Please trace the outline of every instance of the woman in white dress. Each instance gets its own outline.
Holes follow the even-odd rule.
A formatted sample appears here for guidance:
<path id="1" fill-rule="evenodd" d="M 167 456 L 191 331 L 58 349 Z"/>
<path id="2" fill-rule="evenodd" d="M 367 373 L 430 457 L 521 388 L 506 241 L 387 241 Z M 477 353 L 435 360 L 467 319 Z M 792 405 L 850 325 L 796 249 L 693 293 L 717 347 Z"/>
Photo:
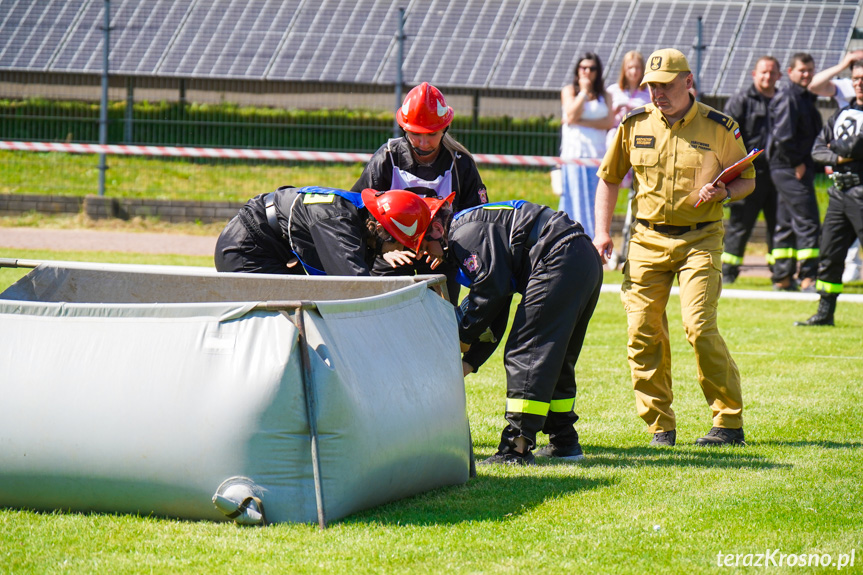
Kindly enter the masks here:
<path id="1" fill-rule="evenodd" d="M 613 124 L 612 100 L 605 91 L 602 81 L 602 65 L 598 54 L 587 52 L 580 57 L 576 65 L 572 84 L 566 86 L 561 90 L 562 118 L 561 159 L 565 162 L 587 159 L 601 160 L 606 150 L 606 134 Z M 598 183 L 597 172 L 598 160 L 595 165 L 584 165 L 577 163 L 565 163 L 562 167 L 562 193 L 558 210 L 567 212 L 572 219 L 581 223 L 586 233 L 592 238 L 594 234 L 594 209 L 596 188 Z"/>

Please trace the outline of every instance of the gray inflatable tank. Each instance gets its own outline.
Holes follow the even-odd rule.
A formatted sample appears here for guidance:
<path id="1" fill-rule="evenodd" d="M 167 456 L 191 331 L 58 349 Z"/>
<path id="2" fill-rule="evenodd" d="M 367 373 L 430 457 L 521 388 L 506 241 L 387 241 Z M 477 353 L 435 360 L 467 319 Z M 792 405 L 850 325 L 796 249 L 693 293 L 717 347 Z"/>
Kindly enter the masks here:
<path id="1" fill-rule="evenodd" d="M 443 486 L 465 483 L 470 473 L 471 447 L 455 317 L 452 305 L 439 295 L 442 278 L 310 278 L 217 273 L 201 268 L 48 262 L 39 266 L 0 295 L 0 485 L 0 505 L 43 510 L 61 509 L 136 513 L 254 524 L 269 522 L 327 522 L 363 509 Z"/>

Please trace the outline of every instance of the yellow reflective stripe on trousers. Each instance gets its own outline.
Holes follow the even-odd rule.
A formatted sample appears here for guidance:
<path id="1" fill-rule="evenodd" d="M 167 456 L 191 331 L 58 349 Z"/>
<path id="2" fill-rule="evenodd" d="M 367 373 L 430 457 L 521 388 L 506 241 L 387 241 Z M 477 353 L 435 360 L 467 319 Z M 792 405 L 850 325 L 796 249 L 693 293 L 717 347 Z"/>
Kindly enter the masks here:
<path id="1" fill-rule="evenodd" d="M 721 256 L 721 261 L 725 264 L 736 265 L 740 266 L 743 262 L 743 258 L 726 252 L 723 252 Z"/>
<path id="2" fill-rule="evenodd" d="M 775 262 L 775 256 L 771 253 L 767 253 L 765 258 L 768 265 L 773 265 Z"/>
<path id="3" fill-rule="evenodd" d="M 506 412 L 511 413 L 521 413 L 546 416 L 549 410 L 549 403 L 540 401 L 521 399 L 515 399 L 507 398 L 506 405 Z"/>
<path id="4" fill-rule="evenodd" d="M 797 250 L 797 260 L 817 259 L 820 254 L 820 250 L 817 248 L 810 248 L 808 249 L 803 249 Z"/>
<path id="5" fill-rule="evenodd" d="M 571 398 L 552 400 L 550 404 L 550 411 L 558 413 L 568 413 L 572 411 L 574 407 L 575 397 Z"/>
<path id="6" fill-rule="evenodd" d="M 776 248 L 770 253 L 775 260 L 789 258 L 796 258 L 796 248 Z"/>
<path id="7" fill-rule="evenodd" d="M 831 294 L 839 294 L 843 292 L 843 284 L 841 283 L 837 284 L 825 282 L 821 280 L 816 280 L 816 291 Z"/>

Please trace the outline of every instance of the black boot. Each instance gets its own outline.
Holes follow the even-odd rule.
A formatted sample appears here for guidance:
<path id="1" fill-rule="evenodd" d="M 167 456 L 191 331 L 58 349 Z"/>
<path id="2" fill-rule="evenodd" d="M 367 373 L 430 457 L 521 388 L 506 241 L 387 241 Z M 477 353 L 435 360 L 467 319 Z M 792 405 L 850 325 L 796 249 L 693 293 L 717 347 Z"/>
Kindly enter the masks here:
<path id="1" fill-rule="evenodd" d="M 740 269 L 738 265 L 734 265 L 726 263 L 723 263 L 722 268 L 722 283 L 726 285 L 733 284 L 736 280 L 739 274 Z"/>
<path id="2" fill-rule="evenodd" d="M 822 294 L 819 301 L 819 305 L 816 313 L 805 321 L 801 321 L 795 322 L 795 326 L 834 326 L 834 315 L 838 294 Z"/>

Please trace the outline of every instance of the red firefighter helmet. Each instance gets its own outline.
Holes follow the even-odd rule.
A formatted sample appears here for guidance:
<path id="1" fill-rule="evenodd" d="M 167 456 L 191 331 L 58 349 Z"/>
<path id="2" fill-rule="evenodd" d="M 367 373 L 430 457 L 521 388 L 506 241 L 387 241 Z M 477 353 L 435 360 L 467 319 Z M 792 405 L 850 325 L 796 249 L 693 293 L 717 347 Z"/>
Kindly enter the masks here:
<path id="1" fill-rule="evenodd" d="M 451 192 L 446 198 L 427 197 L 421 198 L 424 200 L 430 211 L 430 222 L 434 220 L 435 216 L 442 206 L 446 204 L 452 204 L 455 196 L 455 192 Z M 420 242 L 423 240 L 420 237 Z"/>
<path id="2" fill-rule="evenodd" d="M 382 192 L 371 189 L 364 189 L 361 194 L 365 206 L 376 220 L 399 242 L 409 249 L 417 251 L 431 221 L 431 211 L 425 202 L 415 193 L 404 190 L 393 190 Z"/>
<path id="3" fill-rule="evenodd" d="M 424 82 L 411 90 L 407 95 L 402 106 L 397 110 L 396 115 L 397 122 L 404 130 L 416 133 L 430 133 L 439 131 L 449 126 L 454 116 L 454 110 L 447 105 L 441 92 L 426 82 Z"/>

